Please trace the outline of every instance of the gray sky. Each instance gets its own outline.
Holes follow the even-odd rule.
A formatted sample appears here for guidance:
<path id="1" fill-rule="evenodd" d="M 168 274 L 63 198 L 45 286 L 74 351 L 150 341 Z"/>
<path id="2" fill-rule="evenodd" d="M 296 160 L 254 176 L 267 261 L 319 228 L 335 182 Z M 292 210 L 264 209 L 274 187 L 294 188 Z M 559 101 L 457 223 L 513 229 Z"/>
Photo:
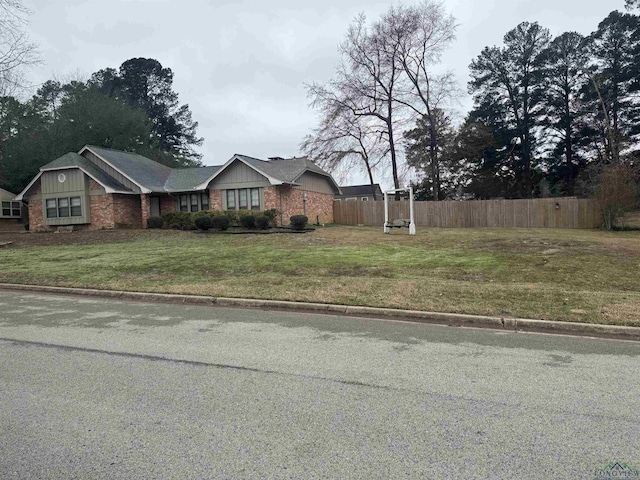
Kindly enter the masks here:
<path id="1" fill-rule="evenodd" d="M 96 70 L 108 67 L 118 68 L 123 61 L 136 57 L 153 57 L 174 71 L 174 90 L 179 94 L 181 103 L 188 103 L 199 126 L 198 133 L 206 139 L 202 149 L 204 164 L 222 164 L 236 152 L 261 158 L 299 155 L 299 142 L 315 125 L 316 115 L 308 106 L 304 83 L 331 79 L 338 60 L 337 47 L 355 15 L 363 11 L 370 20 L 377 19 L 392 3 L 386 0 L 261 1 L 149 0 L 24 0 L 34 12 L 31 25 L 32 36 L 41 46 L 45 64 L 31 71 L 32 82 L 41 83 L 51 78 L 87 77 Z M 522 21 L 538 21 L 555 35 L 571 30 L 589 35 L 611 10 L 624 9 L 624 0 L 445 0 L 446 8 L 459 20 L 458 39 L 442 59 L 447 67 L 453 69 L 465 91 L 468 78 L 468 66 L 484 46 L 501 45 L 504 34 Z M 465 99 L 461 110 L 471 107 L 471 99 Z"/>

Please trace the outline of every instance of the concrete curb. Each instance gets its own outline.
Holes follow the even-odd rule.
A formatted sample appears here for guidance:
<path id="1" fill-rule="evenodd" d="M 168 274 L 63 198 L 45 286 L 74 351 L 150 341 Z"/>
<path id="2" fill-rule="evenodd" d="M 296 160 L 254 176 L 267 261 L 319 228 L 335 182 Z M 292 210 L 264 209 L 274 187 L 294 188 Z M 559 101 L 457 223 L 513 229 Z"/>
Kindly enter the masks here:
<path id="1" fill-rule="evenodd" d="M 135 292 L 46 286 L 11 284 L 0 283 L 0 289 L 45 293 L 91 296 L 146 302 L 158 302 L 223 307 L 264 309 L 377 318 L 462 327 L 485 328 L 517 332 L 546 333 L 609 338 L 636 341 L 640 341 L 640 328 L 636 327 L 527 319 L 433 312 L 382 308 L 285 301 L 170 294 Z"/>

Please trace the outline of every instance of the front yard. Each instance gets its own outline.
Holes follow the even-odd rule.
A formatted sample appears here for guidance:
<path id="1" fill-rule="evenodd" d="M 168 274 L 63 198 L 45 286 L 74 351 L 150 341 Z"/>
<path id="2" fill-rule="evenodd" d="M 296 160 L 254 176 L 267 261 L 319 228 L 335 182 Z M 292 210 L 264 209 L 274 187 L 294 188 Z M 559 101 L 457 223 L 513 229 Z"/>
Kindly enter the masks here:
<path id="1" fill-rule="evenodd" d="M 13 241 L 11 247 L 0 250 L 0 282 L 36 284 L 126 290 L 304 301 L 572 321 L 592 322 L 640 326 L 640 231 L 620 232 L 573 230 L 475 229 L 423 229 L 413 238 L 404 231 L 385 236 L 380 228 L 358 227 L 327 227 L 302 235 L 207 235 L 180 231 L 78 232 L 67 234 L 0 234 L 0 242 Z"/>

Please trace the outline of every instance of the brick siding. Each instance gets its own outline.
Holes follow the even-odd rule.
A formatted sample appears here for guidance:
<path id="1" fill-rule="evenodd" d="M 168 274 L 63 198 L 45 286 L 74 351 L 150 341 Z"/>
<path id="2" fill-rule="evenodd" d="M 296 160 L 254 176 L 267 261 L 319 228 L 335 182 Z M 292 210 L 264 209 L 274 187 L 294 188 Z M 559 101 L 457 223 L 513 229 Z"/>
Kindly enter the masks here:
<path id="1" fill-rule="evenodd" d="M 0 231 L 4 232 L 8 232 L 23 231 L 25 227 L 20 219 L 0 218 Z"/>
<path id="2" fill-rule="evenodd" d="M 147 219 L 151 216 L 150 207 L 150 196 L 147 194 L 140 194 L 141 206 L 141 227 L 146 229 L 147 223 Z"/>
<path id="3" fill-rule="evenodd" d="M 285 186 L 278 186 L 264 188 L 264 197 L 265 209 L 269 209 L 274 208 L 282 212 L 278 217 L 278 222 L 282 217 L 282 223 L 287 225 L 291 216 L 304 214 L 305 206 L 302 194 L 306 193 L 306 213 L 310 223 L 315 223 L 317 217 L 320 223 L 333 223 L 333 203 L 334 199 L 333 195 L 296 189 Z M 282 198 L 282 206 L 280 201 Z"/>
<path id="4" fill-rule="evenodd" d="M 140 196 L 134 195 L 112 194 L 113 212 L 113 219 L 114 228 L 140 228 L 141 226 L 146 229 L 146 220 L 142 226 L 141 221 L 141 203 Z"/>
<path id="5" fill-rule="evenodd" d="M 210 190 L 209 197 L 210 203 L 210 207 L 209 205 L 210 210 L 222 210 L 222 190 Z"/>
<path id="6" fill-rule="evenodd" d="M 36 200 L 30 199 L 28 205 L 28 214 L 30 227 L 30 231 L 36 231 L 49 230 L 48 226 L 43 225 L 43 206 L 41 198 Z M 39 180 L 36 185 L 31 189 L 29 195 L 41 195 L 41 186 Z"/>
<path id="7" fill-rule="evenodd" d="M 113 194 L 105 194 L 103 195 L 93 195 L 89 197 L 91 222 L 87 227 L 89 230 L 106 229 L 111 229 L 115 228 L 113 201 Z"/>
<path id="8" fill-rule="evenodd" d="M 161 214 L 163 213 L 172 212 L 176 210 L 176 198 L 169 195 L 161 195 L 160 198 L 160 210 Z"/>
<path id="9" fill-rule="evenodd" d="M 106 193 L 104 187 L 91 178 L 88 178 L 88 184 L 89 192 L 101 192 Z"/>

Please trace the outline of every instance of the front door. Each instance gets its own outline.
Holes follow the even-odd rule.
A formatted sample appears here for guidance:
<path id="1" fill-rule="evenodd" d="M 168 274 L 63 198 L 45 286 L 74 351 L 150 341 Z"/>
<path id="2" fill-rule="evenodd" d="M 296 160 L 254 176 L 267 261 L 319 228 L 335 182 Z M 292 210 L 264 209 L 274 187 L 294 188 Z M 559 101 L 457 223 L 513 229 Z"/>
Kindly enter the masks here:
<path id="1" fill-rule="evenodd" d="M 158 197 L 150 197 L 150 204 L 151 216 L 156 216 L 156 217 L 160 216 L 160 198 Z"/>

